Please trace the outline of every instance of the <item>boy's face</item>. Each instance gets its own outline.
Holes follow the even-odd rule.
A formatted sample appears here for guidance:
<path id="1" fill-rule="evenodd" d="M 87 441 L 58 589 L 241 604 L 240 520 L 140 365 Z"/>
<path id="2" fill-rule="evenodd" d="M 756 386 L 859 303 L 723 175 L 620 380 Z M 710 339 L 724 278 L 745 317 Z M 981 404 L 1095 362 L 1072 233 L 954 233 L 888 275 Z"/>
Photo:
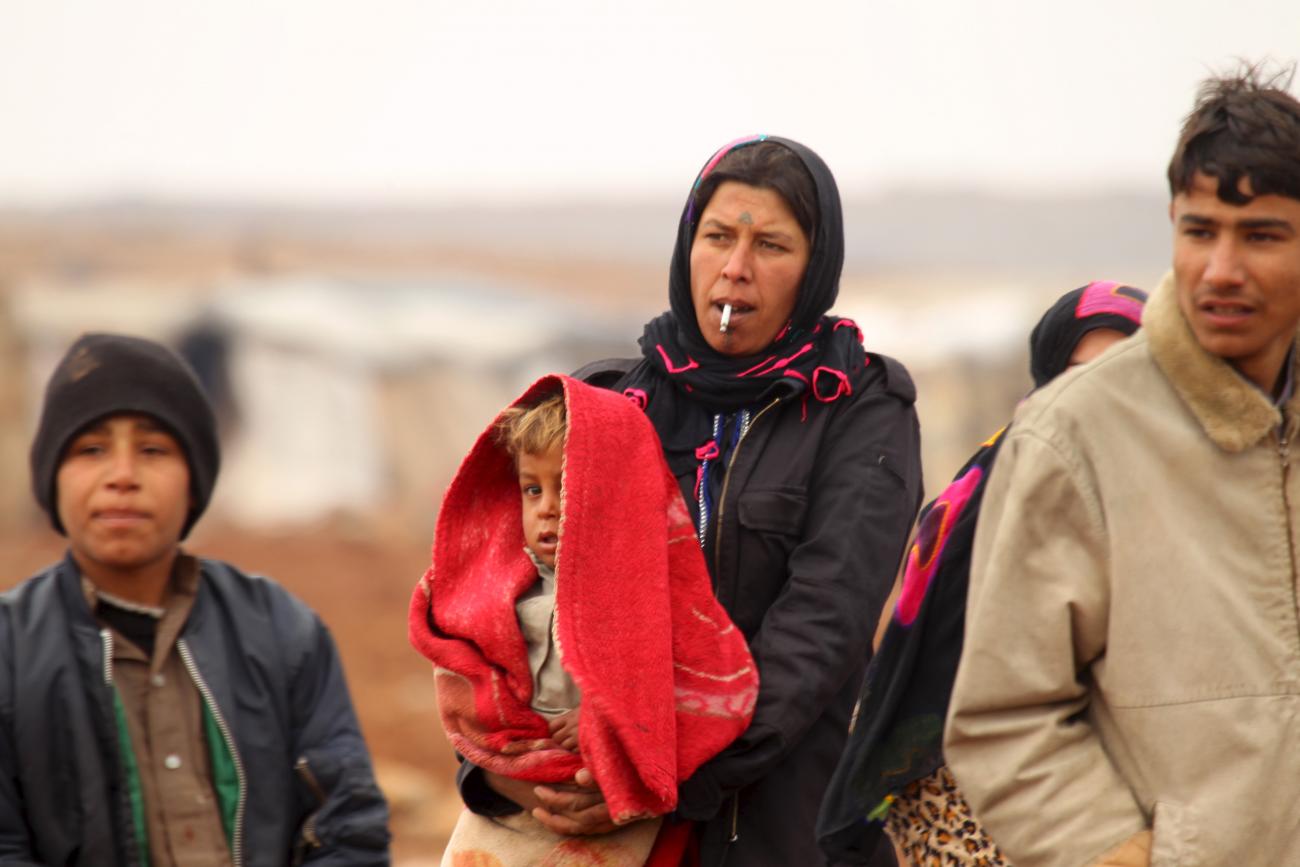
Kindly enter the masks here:
<path id="1" fill-rule="evenodd" d="M 1175 196 L 1170 208 L 1175 232 L 1173 265 L 1180 307 L 1199 344 L 1209 352 L 1223 358 L 1267 392 L 1271 390 L 1300 323 L 1300 200 L 1277 195 L 1258 195 L 1245 205 L 1228 204 L 1217 197 L 1217 179 L 1197 172 L 1190 190 Z M 1242 180 L 1243 192 L 1250 195 L 1249 182 Z"/>
<path id="2" fill-rule="evenodd" d="M 73 439 L 64 455 L 56 476 L 58 515 L 69 539 L 74 558 L 91 580 L 99 569 L 120 574 L 143 568 L 175 553 L 191 504 L 189 468 L 183 451 L 176 439 L 150 417 L 136 414 L 114 415 L 93 424 Z"/>
<path id="3" fill-rule="evenodd" d="M 562 447 L 558 444 L 542 454 L 522 453 L 518 456 L 518 478 L 521 495 L 522 517 L 525 542 L 538 560 L 550 567 L 555 567 L 561 509 L 562 471 Z"/>

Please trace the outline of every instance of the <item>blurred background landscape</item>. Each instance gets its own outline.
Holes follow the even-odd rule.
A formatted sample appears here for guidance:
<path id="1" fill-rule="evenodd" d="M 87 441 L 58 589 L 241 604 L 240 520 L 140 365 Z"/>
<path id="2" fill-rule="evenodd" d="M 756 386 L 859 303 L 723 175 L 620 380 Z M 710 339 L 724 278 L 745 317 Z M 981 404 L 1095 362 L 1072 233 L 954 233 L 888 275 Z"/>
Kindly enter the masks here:
<path id="1" fill-rule="evenodd" d="M 756 129 L 795 137 L 822 153 L 842 183 L 848 251 L 837 311 L 858 321 L 868 349 L 900 358 L 918 383 L 927 490 L 937 492 L 980 441 L 1006 422 L 1028 387 L 1027 332 L 1056 295 L 1097 278 L 1152 288 L 1167 267 L 1169 243 L 1163 168 L 1198 79 L 1240 57 L 1290 59 L 1300 14 L 1283 0 L 1249 0 L 1228 11 L 1210 3 L 1097 4 L 1067 11 L 1001 0 L 985 4 L 811 3 L 796 10 L 756 0 L 742 10 L 665 1 L 626 8 L 584 0 L 480 3 L 236 1 L 205 8 L 143 0 L 112 4 L 0 0 L 0 497 L 0 589 L 14 585 L 63 552 L 29 495 L 26 454 L 46 377 L 71 340 L 88 329 L 137 333 L 169 343 L 193 362 L 219 409 L 224 461 L 213 504 L 187 547 L 275 577 L 317 609 L 335 633 L 392 812 L 397 865 L 434 865 L 459 808 L 452 784 L 454 761 L 438 724 L 429 667 L 405 641 L 409 595 L 426 566 L 437 503 L 459 460 L 495 412 L 538 376 L 604 357 L 634 355 L 642 324 L 667 306 L 667 266 L 683 198 L 699 166 L 719 144 Z"/>
<path id="2" fill-rule="evenodd" d="M 224 461 L 214 501 L 187 546 L 277 578 L 319 610 L 336 635 L 393 814 L 402 864 L 432 864 L 456 816 L 452 757 L 438 725 L 428 665 L 406 645 L 406 610 L 415 582 L 426 567 L 437 504 L 460 458 L 497 410 L 543 372 L 567 372 L 596 358 L 634 354 L 642 323 L 666 307 L 666 265 L 680 204 L 667 200 L 631 206 L 595 202 L 551 209 L 450 212 L 273 211 L 117 204 L 49 212 L 0 214 L 0 462 L 0 586 L 10 586 L 61 555 L 61 544 L 36 509 L 27 484 L 26 453 L 46 377 L 70 342 L 87 329 L 147 335 L 177 348 L 195 364 L 219 409 Z M 981 440 L 1003 424 L 1027 386 L 1027 329 L 1057 293 L 1099 275 L 1148 286 L 1161 273 L 1166 230 L 1160 198 L 1001 201 L 984 197 L 901 197 L 848 203 L 850 254 L 837 309 L 860 322 L 868 347 L 903 359 L 918 382 L 928 488 L 937 491 Z M 923 245 L 913 230 L 924 221 Z"/>

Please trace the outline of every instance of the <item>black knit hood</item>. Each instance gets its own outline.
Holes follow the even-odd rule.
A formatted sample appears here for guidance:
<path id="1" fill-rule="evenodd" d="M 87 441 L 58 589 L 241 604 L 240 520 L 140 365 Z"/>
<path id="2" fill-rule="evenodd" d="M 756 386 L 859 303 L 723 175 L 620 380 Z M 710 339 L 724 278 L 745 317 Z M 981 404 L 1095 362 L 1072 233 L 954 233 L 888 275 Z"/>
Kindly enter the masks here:
<path id="1" fill-rule="evenodd" d="M 139 413 L 155 419 L 177 438 L 187 458 L 193 502 L 180 538 L 184 538 L 206 508 L 215 485 L 220 459 L 215 415 L 192 370 L 175 353 L 160 344 L 137 337 L 92 332 L 77 339 L 55 369 L 47 385 L 40 421 L 32 443 L 30 457 L 33 494 L 59 534 L 65 532 L 58 515 L 56 481 L 57 471 L 70 441 L 90 424 L 115 414 Z"/>

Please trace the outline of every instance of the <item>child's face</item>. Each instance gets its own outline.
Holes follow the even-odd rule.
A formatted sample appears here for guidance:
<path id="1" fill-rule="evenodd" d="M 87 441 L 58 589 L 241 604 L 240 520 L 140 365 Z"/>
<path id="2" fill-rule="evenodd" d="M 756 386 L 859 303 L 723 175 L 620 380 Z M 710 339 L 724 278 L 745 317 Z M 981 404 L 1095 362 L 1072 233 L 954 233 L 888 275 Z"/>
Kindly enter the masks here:
<path id="1" fill-rule="evenodd" d="M 525 542 L 538 560 L 551 567 L 555 566 L 561 508 L 562 472 L 562 447 L 558 444 L 542 454 L 521 453 L 518 458 L 518 478 L 521 495 L 522 515 Z"/>
<path id="2" fill-rule="evenodd" d="M 72 440 L 56 473 L 57 510 L 76 559 L 85 571 L 101 568 L 122 574 L 146 567 L 175 552 L 191 505 L 189 470 L 183 450 L 173 436 L 146 415 L 131 414 L 106 417 L 85 430 Z"/>

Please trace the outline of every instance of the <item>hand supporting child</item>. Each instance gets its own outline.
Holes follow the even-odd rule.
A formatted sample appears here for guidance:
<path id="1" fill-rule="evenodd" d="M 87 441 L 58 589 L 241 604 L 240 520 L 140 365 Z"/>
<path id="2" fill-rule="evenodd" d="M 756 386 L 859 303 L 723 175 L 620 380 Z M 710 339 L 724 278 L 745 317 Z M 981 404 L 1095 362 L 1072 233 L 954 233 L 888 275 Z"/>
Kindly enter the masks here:
<path id="1" fill-rule="evenodd" d="M 572 783 L 555 786 L 536 786 L 533 793 L 541 805 L 532 809 L 532 816 L 553 832 L 569 836 L 599 835 L 611 832 L 620 827 L 611 820 L 608 806 L 590 771 L 584 768 L 578 771 Z"/>
<path id="2" fill-rule="evenodd" d="M 609 833 L 619 826 L 611 820 L 607 804 L 590 771 L 584 768 L 579 770 L 571 783 L 535 787 L 531 793 L 535 801 L 529 805 L 532 815 L 553 832 L 570 836 L 592 835 Z M 575 752 L 579 750 L 578 736 L 580 708 L 575 708 L 549 721 L 551 737 L 562 748 Z"/>
<path id="3" fill-rule="evenodd" d="M 578 733 L 579 713 L 580 708 L 574 708 L 549 721 L 549 728 L 551 737 L 561 748 L 576 753 L 579 749 Z"/>
<path id="4" fill-rule="evenodd" d="M 579 770 L 571 782 L 551 785 L 538 785 L 484 770 L 484 778 L 490 788 L 521 807 L 554 833 L 570 836 L 596 835 L 612 832 L 619 827 L 611 820 L 607 804 L 590 771 L 584 768 Z"/>

